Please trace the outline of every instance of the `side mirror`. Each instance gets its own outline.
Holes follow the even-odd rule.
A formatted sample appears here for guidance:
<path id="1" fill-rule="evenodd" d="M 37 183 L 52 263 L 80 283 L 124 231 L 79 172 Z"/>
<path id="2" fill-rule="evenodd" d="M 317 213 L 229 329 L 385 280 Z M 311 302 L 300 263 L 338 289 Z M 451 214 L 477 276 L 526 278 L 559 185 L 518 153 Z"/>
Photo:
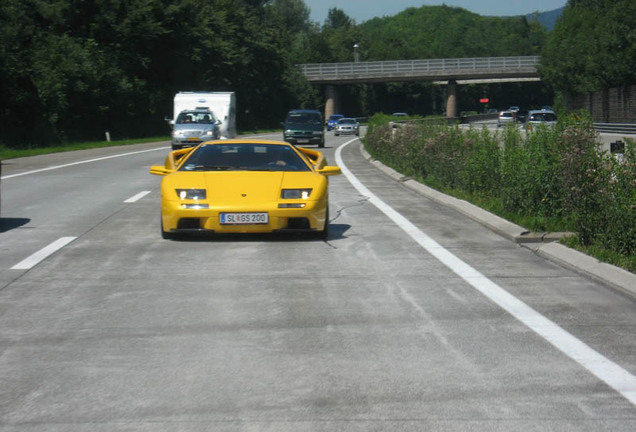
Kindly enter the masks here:
<path id="1" fill-rule="evenodd" d="M 323 175 L 328 176 L 338 175 L 342 173 L 341 169 L 337 166 L 325 166 L 322 168 L 317 170 L 318 173 Z"/>
<path id="2" fill-rule="evenodd" d="M 168 169 L 164 166 L 156 165 L 158 166 L 151 166 L 149 170 L 150 174 L 156 175 L 165 176 L 173 172 L 173 170 Z"/>

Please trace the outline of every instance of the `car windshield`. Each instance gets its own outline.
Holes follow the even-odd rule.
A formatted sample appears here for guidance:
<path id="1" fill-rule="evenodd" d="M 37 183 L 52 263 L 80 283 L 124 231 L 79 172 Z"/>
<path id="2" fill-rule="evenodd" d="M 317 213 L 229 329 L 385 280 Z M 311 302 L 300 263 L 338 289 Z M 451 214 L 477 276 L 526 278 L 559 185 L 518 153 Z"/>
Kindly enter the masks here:
<path id="1" fill-rule="evenodd" d="M 310 171 L 309 165 L 289 146 L 273 144 L 239 143 L 211 144 L 199 146 L 178 170 L 183 171 L 227 171 L 231 170 L 256 171 Z"/>
<path id="2" fill-rule="evenodd" d="M 214 117 L 212 113 L 208 111 L 183 111 L 177 116 L 176 124 L 186 124 L 190 123 L 205 124 L 211 124 L 215 121 Z"/>
<path id="3" fill-rule="evenodd" d="M 287 116 L 286 123 L 298 123 L 305 124 L 309 123 L 320 124 L 322 123 L 321 115 L 316 112 L 301 112 L 297 113 L 291 113 Z"/>
<path id="4" fill-rule="evenodd" d="M 336 121 L 342 118 L 344 116 L 340 115 L 333 115 L 329 117 L 329 120 Z"/>
<path id="5" fill-rule="evenodd" d="M 357 123 L 355 119 L 349 118 L 344 118 L 340 120 L 339 119 L 338 124 L 355 124 Z"/>

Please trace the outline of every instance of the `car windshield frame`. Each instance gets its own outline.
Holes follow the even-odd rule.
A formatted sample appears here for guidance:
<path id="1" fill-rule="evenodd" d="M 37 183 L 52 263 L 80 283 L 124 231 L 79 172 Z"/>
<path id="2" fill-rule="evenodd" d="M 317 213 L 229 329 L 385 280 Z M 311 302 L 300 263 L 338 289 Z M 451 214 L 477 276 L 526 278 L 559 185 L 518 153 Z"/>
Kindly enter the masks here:
<path id="1" fill-rule="evenodd" d="M 296 112 L 288 114 L 286 119 L 286 123 L 293 124 L 322 124 L 322 118 L 319 112 Z"/>
<path id="2" fill-rule="evenodd" d="M 354 119 L 352 118 L 341 118 L 338 122 L 337 124 L 339 125 L 346 124 L 352 124 L 354 125 L 359 123 Z"/>
<path id="3" fill-rule="evenodd" d="M 198 146 L 179 167 L 178 171 L 186 172 L 203 171 L 275 171 L 308 172 L 311 168 L 306 160 L 295 151 L 291 146 L 278 144 L 256 143 L 224 143 L 222 144 L 206 144 Z"/>
<path id="4" fill-rule="evenodd" d="M 215 124 L 216 120 L 213 113 L 209 111 L 191 110 L 193 111 L 184 111 L 180 112 L 176 120 L 175 124 Z"/>

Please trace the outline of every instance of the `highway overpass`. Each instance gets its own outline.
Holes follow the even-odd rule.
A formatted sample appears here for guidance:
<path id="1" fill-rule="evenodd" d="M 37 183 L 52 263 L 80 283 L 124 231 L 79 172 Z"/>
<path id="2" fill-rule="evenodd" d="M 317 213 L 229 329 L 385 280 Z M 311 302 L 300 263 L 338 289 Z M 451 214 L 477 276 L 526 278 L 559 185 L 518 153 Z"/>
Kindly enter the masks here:
<path id="1" fill-rule="evenodd" d="M 537 67 L 539 60 L 539 56 L 517 56 L 515 57 L 455 58 L 360 62 L 302 64 L 298 66 L 310 83 L 326 85 L 325 90 L 326 104 L 325 113 L 326 117 L 338 110 L 338 97 L 335 85 L 383 82 L 414 81 L 426 80 L 448 84 L 446 107 L 447 117 L 457 117 L 457 84 L 468 82 L 493 82 L 539 80 Z"/>

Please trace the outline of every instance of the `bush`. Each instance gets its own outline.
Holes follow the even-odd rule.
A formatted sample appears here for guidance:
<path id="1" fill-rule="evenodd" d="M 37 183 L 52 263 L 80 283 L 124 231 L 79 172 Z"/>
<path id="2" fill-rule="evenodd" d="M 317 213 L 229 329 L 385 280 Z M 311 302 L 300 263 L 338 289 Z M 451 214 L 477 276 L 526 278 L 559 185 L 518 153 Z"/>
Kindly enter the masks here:
<path id="1" fill-rule="evenodd" d="M 370 153 L 376 158 L 406 175 L 411 176 L 443 190 L 499 203 L 494 205 L 507 215 L 515 215 L 518 220 L 535 221 L 532 229 L 549 226 L 564 231 L 575 231 L 581 244 L 585 246 L 597 246 L 626 257 L 636 255 L 636 152 L 634 141 L 627 142 L 625 156 L 621 159 L 600 150 L 591 118 L 583 112 L 567 116 L 554 128 L 539 127 L 524 134 L 513 124 L 498 132 L 472 128 L 467 130 L 441 123 L 406 123 L 392 128 L 389 116 L 378 115 L 371 118 L 365 142 Z"/>

